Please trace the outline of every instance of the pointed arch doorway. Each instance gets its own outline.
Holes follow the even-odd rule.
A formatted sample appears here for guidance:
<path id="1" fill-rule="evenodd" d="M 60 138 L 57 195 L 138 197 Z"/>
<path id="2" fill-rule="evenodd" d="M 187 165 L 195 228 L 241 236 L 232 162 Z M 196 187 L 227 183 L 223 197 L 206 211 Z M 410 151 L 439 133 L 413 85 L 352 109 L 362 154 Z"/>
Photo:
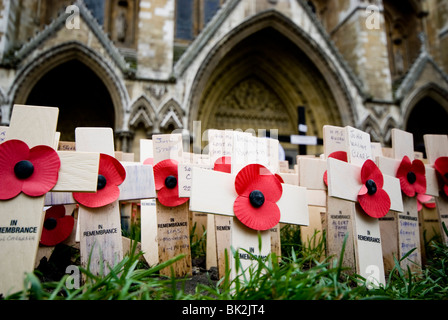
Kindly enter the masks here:
<path id="1" fill-rule="evenodd" d="M 425 153 L 424 141 L 423 136 L 426 134 L 448 134 L 448 102 L 439 96 L 437 94 L 436 99 L 428 95 L 417 102 L 410 112 L 407 119 L 405 130 L 413 134 L 414 142 L 414 150 Z"/>
<path id="2" fill-rule="evenodd" d="M 115 128 L 115 116 L 114 107 L 110 93 L 102 81 L 90 68 L 80 61 L 76 59 L 72 59 L 55 67 L 42 76 L 37 82 L 31 90 L 26 100 L 26 104 L 30 105 L 51 106 L 59 108 L 59 118 L 57 130 L 61 133 L 61 140 L 66 141 L 75 141 L 75 128 L 83 126 L 106 127 Z"/>
<path id="3" fill-rule="evenodd" d="M 219 129 L 239 129 L 244 130 L 277 129 L 280 136 L 298 134 L 298 106 L 305 106 L 308 131 L 307 134 L 322 137 L 322 129 L 324 124 L 345 125 L 353 122 L 353 114 L 350 110 L 351 105 L 334 69 L 330 67 L 320 52 L 304 36 L 279 14 L 269 13 L 256 18 L 257 22 L 244 24 L 230 34 L 213 49 L 197 75 L 191 93 L 189 120 L 191 125 L 193 121 L 200 121 L 202 131 L 212 128 Z M 298 151 L 297 146 L 282 142 L 282 146 L 293 162 Z M 308 147 L 308 154 L 317 154 L 323 151 L 321 146 Z M 345 108 L 346 112 L 340 113 Z"/>

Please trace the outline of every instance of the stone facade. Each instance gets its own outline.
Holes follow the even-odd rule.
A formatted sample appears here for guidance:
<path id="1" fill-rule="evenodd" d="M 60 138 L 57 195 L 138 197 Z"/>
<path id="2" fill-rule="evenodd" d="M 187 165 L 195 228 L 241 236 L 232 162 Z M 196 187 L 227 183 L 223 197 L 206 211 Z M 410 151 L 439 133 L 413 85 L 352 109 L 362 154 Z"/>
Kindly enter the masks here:
<path id="1" fill-rule="evenodd" d="M 72 125 L 110 125 L 115 129 L 117 149 L 139 153 L 139 138 L 150 138 L 154 133 L 183 132 L 186 146 L 197 152 L 201 146 L 203 133 L 208 128 L 252 130 L 275 129 L 283 136 L 297 134 L 298 106 L 306 106 L 307 134 L 322 137 L 322 127 L 326 124 L 357 127 L 370 133 L 373 140 L 387 145 L 390 141 L 390 130 L 395 127 L 411 131 L 415 136 L 415 145 L 419 147 L 424 133 L 448 133 L 448 128 L 442 124 L 448 119 L 448 0 L 409 0 L 397 2 L 392 0 L 142 0 L 80 0 L 76 1 L 36 0 L 0 0 L 0 96 L 1 124 L 8 125 L 12 104 L 35 104 L 52 103 L 61 108 L 60 130 L 64 139 L 72 139 Z M 73 77 L 66 94 L 54 95 L 54 100 L 47 100 L 53 90 L 64 91 L 64 79 L 57 79 L 68 72 L 67 77 Z M 297 147 L 282 141 L 283 146 L 292 158 L 297 151 Z M 441 117 L 439 125 L 430 125 L 432 108 Z M 308 147 L 308 153 L 321 153 L 321 147 Z M 430 128 L 432 132 L 422 132 L 415 119 L 422 121 L 422 128 Z M 76 67 L 71 61 L 77 61 L 91 71 Z"/>

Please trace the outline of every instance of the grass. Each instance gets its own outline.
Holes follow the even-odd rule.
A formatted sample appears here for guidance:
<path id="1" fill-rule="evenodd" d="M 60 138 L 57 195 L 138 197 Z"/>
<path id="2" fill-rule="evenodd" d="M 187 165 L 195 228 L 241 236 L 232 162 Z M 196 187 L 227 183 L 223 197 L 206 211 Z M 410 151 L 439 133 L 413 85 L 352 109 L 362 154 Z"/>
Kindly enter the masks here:
<path id="1" fill-rule="evenodd" d="M 274 253 L 263 259 L 252 256 L 258 262 L 255 267 L 245 271 L 244 275 L 230 281 L 230 271 L 214 285 L 198 284 L 194 293 L 184 291 L 186 279 L 177 279 L 159 276 L 159 271 L 184 257 L 180 256 L 157 266 L 151 267 L 144 263 L 141 252 L 137 252 L 135 240 L 129 254 L 106 275 L 93 275 L 86 269 L 78 267 L 85 280 L 80 288 L 73 288 L 69 274 L 64 275 L 59 281 L 42 281 L 38 271 L 27 274 L 24 281 L 23 290 L 3 298 L 9 300 L 35 299 L 40 300 L 401 300 L 448 300 L 448 246 L 433 240 L 427 245 L 428 262 L 420 272 L 411 272 L 409 268 L 403 269 L 400 265 L 400 261 L 395 260 L 395 266 L 388 275 L 386 285 L 379 288 L 369 289 L 363 284 L 364 279 L 358 275 L 349 273 L 342 266 L 342 261 L 333 257 L 324 257 L 325 247 L 325 235 L 311 239 L 304 245 L 300 244 L 299 228 L 282 228 L 282 249 L 283 255 L 280 260 Z M 195 255 L 204 254 L 205 233 L 200 239 L 192 238 L 191 246 Z M 236 255 L 236 264 L 242 266 Z"/>

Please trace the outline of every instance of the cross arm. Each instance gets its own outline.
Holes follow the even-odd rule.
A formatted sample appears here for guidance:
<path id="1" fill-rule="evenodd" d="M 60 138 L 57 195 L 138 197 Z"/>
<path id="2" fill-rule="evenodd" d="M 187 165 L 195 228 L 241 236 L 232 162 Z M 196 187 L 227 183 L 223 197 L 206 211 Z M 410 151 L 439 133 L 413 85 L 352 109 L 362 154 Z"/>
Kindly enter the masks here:
<path id="1" fill-rule="evenodd" d="M 327 158 L 328 178 L 328 195 L 331 196 L 355 202 L 357 202 L 358 194 L 362 186 L 360 178 L 361 176 L 361 167 L 355 165 L 331 158 Z M 401 212 L 403 212 L 403 204 L 401 192 L 400 183 L 398 179 L 389 175 L 383 174 L 384 182 L 383 188 L 389 195 L 391 202 L 391 206 L 390 210 Z M 332 183 L 338 181 L 338 182 L 343 181 L 343 183 Z"/>
<path id="2" fill-rule="evenodd" d="M 219 214 L 229 216 L 234 216 L 233 209 L 233 204 L 238 195 L 234 188 L 235 175 L 221 172 L 208 170 L 197 167 L 193 167 L 192 172 L 193 177 L 192 181 L 190 201 L 190 210 L 193 211 Z M 282 198 L 277 203 L 281 213 L 280 222 L 301 225 L 308 225 L 309 221 L 306 194 L 306 188 L 292 185 L 282 184 L 283 190 Z"/>

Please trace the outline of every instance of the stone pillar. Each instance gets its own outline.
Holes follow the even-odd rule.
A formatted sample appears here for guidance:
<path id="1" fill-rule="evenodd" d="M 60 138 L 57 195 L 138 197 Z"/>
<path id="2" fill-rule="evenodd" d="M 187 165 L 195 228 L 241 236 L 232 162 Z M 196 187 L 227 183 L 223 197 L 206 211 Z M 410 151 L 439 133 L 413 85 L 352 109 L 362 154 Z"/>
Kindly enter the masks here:
<path id="1" fill-rule="evenodd" d="M 123 152 L 131 152 L 132 140 L 135 134 L 131 131 L 117 131 L 115 135 L 116 135 L 117 143 L 117 150 L 121 150 Z"/>
<path id="2" fill-rule="evenodd" d="M 384 19 L 382 1 L 347 0 L 340 1 L 329 1 L 327 11 L 335 13 L 331 15 L 331 20 L 327 22 L 327 27 L 333 41 L 351 68 L 362 81 L 366 93 L 373 101 L 390 101 L 393 99 L 392 92 L 392 82 L 389 65 L 386 28 Z"/>
<path id="3" fill-rule="evenodd" d="M 175 0 L 141 0 L 139 11 L 138 38 L 137 50 L 138 70 L 137 76 L 144 78 L 168 80 L 171 75 L 173 60 L 174 24 L 174 16 Z"/>

